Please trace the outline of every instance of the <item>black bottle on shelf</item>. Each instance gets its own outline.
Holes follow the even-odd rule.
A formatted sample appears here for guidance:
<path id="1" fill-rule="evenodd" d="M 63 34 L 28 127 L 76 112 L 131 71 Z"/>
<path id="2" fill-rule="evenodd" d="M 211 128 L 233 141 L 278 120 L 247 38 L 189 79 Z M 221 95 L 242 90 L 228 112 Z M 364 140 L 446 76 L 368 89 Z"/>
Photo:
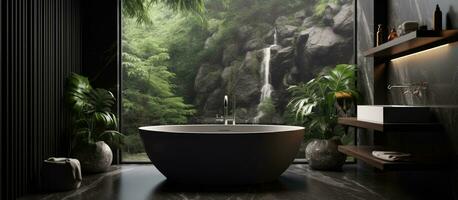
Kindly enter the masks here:
<path id="1" fill-rule="evenodd" d="M 442 31 L 442 13 L 438 4 L 436 5 L 436 9 L 434 13 L 434 18 L 433 20 L 434 24 L 433 26 L 435 31 Z"/>

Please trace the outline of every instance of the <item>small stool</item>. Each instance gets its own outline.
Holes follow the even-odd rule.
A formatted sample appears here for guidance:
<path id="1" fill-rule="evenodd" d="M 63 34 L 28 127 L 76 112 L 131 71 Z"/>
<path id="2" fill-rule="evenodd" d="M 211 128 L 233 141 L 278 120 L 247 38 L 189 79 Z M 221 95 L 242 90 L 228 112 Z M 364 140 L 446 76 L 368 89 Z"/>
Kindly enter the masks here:
<path id="1" fill-rule="evenodd" d="M 81 184 L 82 179 L 80 162 L 76 159 L 66 158 L 57 158 L 51 157 L 44 161 L 42 167 L 41 174 L 42 186 L 44 190 L 51 191 L 60 191 L 71 190 L 79 188 Z"/>

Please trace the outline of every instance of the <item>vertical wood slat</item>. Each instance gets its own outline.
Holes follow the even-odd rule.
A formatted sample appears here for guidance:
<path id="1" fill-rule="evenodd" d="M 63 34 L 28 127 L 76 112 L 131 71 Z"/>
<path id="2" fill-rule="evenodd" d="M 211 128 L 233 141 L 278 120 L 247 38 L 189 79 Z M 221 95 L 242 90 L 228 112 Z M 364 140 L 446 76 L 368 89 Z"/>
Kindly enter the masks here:
<path id="1" fill-rule="evenodd" d="M 12 1 L 13 10 L 12 16 L 13 24 L 12 22 L 13 27 L 11 36 L 13 44 L 12 45 L 12 73 L 11 77 L 12 85 L 12 98 L 11 102 L 12 108 L 12 132 L 13 145 L 11 147 L 13 148 L 12 153 L 10 156 L 10 160 L 12 164 L 11 169 L 18 165 L 16 157 L 17 153 L 17 143 L 18 129 L 17 122 L 18 124 L 17 115 L 17 100 L 16 94 L 17 92 L 17 76 L 16 78 L 18 68 L 17 63 L 17 51 L 18 47 L 17 42 L 17 33 L 18 35 L 17 26 L 18 26 L 17 17 L 18 13 L 17 8 L 17 1 Z M 17 177 L 18 173 L 13 173 L 11 178 L 13 186 L 17 185 Z M 17 187 L 12 187 L 13 193 L 17 193 Z"/>
<path id="2" fill-rule="evenodd" d="M 27 10 L 28 5 L 26 0 L 22 0 L 21 5 L 21 14 L 22 12 L 21 21 L 21 55 L 21 65 L 23 69 L 21 72 L 21 91 L 20 98 L 22 98 L 21 105 L 21 129 L 21 144 L 22 148 L 20 148 L 21 160 L 21 166 L 30 166 L 27 157 L 28 149 L 27 140 L 28 132 L 28 128 L 27 124 L 29 124 L 27 116 L 28 104 L 28 90 L 27 86 L 28 80 L 27 75 L 28 77 L 29 71 L 28 62 L 30 58 L 28 54 L 28 44 L 29 42 L 27 36 L 28 27 L 27 20 L 29 14 Z M 24 193 L 28 190 L 27 179 L 28 170 L 24 170 L 21 174 L 21 184 L 19 193 Z"/>
<path id="3" fill-rule="evenodd" d="M 0 68 L 0 113 L 3 113 L 3 98 L 5 98 L 3 86 L 3 79 L 4 81 L 3 72 L 3 68 L 4 67 Z M 3 114 L 0 114 L 0 146 L 0 156 L 3 156 L 3 132 L 4 134 L 3 125 Z M 3 194 L 3 178 L 4 180 L 3 171 L 3 159 L 0 158 L 0 198 L 2 197 L 1 194 Z M 0 31 L 0 66 L 4 66 L 3 63 L 4 59 L 3 58 L 3 44 L 4 46 L 3 39 L 3 31 Z M 3 30 L 4 23 L 3 22 L 3 12 L 4 14 L 3 7 L 3 1 L 1 1 L 0 4 L 0 30 Z"/>
<path id="4" fill-rule="evenodd" d="M 6 155 L 1 157 L 5 160 L 5 167 L 3 173 L 5 182 L 4 193 L 6 195 L 2 195 L 3 198 L 8 198 L 8 193 L 10 185 L 6 183 L 10 183 L 9 175 L 7 173 L 9 170 L 9 156 L 8 156 L 10 152 L 9 147 L 9 138 L 10 134 L 8 134 L 10 129 L 10 124 L 11 120 L 9 115 L 11 107 L 5 106 L 6 113 L 8 113 L 8 115 L 4 117 L 6 120 L 3 144 L 4 149 L 3 154 Z M 9 67 L 1 67 L 4 69 L 5 85 L 5 92 L 6 100 L 4 103 L 5 105 L 9 105 L 11 96 L 9 87 L 10 87 L 9 74 L 10 72 Z M 6 56 L 5 57 L 5 66 L 9 66 L 11 57 L 10 46 L 11 41 L 10 37 L 11 33 L 8 31 L 4 34 L 6 34 L 5 44 L 6 48 L 4 51 Z M 11 30 L 10 3 L 9 1 L 5 1 L 4 13 L 6 13 L 5 29 Z"/>
<path id="5" fill-rule="evenodd" d="M 80 24 L 76 23 L 79 17 L 79 0 L 38 0 L 34 1 L 22 0 L 1 0 L 0 5 L 0 87 L 1 91 L 0 110 L 0 199 L 13 199 L 35 188 L 35 183 L 39 175 L 42 160 L 50 156 L 67 156 L 68 150 L 68 135 L 65 131 L 69 124 L 69 115 L 62 103 L 65 80 L 71 72 L 81 72 L 81 41 Z"/>
<path id="6" fill-rule="evenodd" d="M 22 81 L 26 81 L 22 77 L 23 71 L 25 70 L 25 66 L 23 66 L 23 42 L 22 38 L 23 32 L 23 26 L 22 19 L 24 14 L 22 9 L 23 7 L 22 0 L 17 0 L 17 14 L 16 16 L 17 20 L 16 24 L 17 29 L 16 44 L 17 45 L 16 52 L 17 55 L 16 60 L 17 71 L 16 72 L 16 94 L 15 96 L 17 105 L 16 108 L 16 120 L 17 132 L 16 145 L 17 143 L 16 150 L 16 155 L 14 156 L 16 161 L 16 166 L 24 166 L 23 157 L 23 147 L 22 143 L 23 139 L 23 124 L 24 122 L 22 118 L 22 113 L 23 101 L 22 96 L 23 90 L 22 85 Z M 20 185 L 16 189 L 16 193 L 21 193 L 23 185 L 22 184 L 22 177 L 23 171 L 19 172 L 21 173 L 16 173 L 16 177 L 17 185 Z"/>
<path id="7" fill-rule="evenodd" d="M 5 68 L 1 67 L 0 70 L 0 113 L 4 113 L 3 101 L 4 103 L 4 98 L 6 98 L 3 81 L 5 80 L 3 69 Z M 4 129 L 3 119 L 3 114 L 0 114 L 0 145 L 2 145 L 0 148 L 0 156 L 3 156 L 4 149 L 3 141 L 4 141 L 3 137 L 5 132 Z M 3 173 L 4 169 L 4 163 L 2 158 L 0 158 L 0 198 L 2 198 L 2 194 L 4 193 L 3 189 L 4 187 L 4 180 L 5 178 Z M 0 31 L 0 66 L 4 66 L 4 62 L 3 49 L 5 44 L 3 39 L 4 35 L 3 31 Z M 4 1 L 0 1 L 0 30 L 2 30 L 5 25 L 3 19 L 4 21 Z"/>

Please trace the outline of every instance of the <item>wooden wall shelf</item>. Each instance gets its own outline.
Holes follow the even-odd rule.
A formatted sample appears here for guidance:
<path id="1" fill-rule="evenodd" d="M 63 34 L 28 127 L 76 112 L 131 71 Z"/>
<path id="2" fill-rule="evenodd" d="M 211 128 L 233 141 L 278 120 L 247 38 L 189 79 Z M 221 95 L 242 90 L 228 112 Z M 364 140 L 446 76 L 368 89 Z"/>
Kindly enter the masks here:
<path id="1" fill-rule="evenodd" d="M 338 119 L 338 123 L 342 125 L 352 126 L 354 127 L 370 129 L 383 132 L 389 132 L 387 131 L 398 132 L 410 132 L 415 131 L 419 132 L 424 131 L 442 131 L 443 129 L 440 123 L 383 123 L 385 124 L 362 121 L 358 121 L 356 117 L 344 117 Z"/>
<path id="2" fill-rule="evenodd" d="M 428 30 L 429 31 L 425 31 L 417 30 L 419 31 L 412 32 L 373 48 L 369 49 L 362 54 L 367 57 L 372 57 L 387 58 L 391 59 L 402 56 L 405 54 L 413 53 L 435 47 L 458 40 L 458 30 L 447 30 L 440 32 Z"/>
<path id="3" fill-rule="evenodd" d="M 339 151 L 347 155 L 352 156 L 359 160 L 363 161 L 369 165 L 381 170 L 394 170 L 431 169 L 431 168 L 435 169 L 439 166 L 445 166 L 439 162 L 440 158 L 436 156 L 416 155 L 413 156 L 412 161 L 406 162 L 395 162 L 385 161 L 372 156 L 372 150 L 394 150 L 383 146 L 364 146 L 360 145 L 356 146 L 350 145 L 340 145 L 338 148 Z M 343 118 L 338 118 L 338 124 L 361 128 L 370 129 L 381 132 L 388 133 L 415 132 L 434 132 L 443 131 L 443 126 L 439 123 L 385 123 L 385 124 L 360 121 L 355 117 L 347 117 Z"/>
<path id="4" fill-rule="evenodd" d="M 359 146 L 345 145 L 347 146 L 340 145 L 337 150 L 343 153 L 354 157 L 359 160 L 363 161 L 369 165 L 381 170 L 402 170 L 425 169 L 434 169 L 444 165 L 438 162 L 435 162 L 430 159 L 412 157 L 412 161 L 385 161 L 372 156 L 372 151 L 377 150 L 386 150 L 382 147 L 372 146 Z"/>

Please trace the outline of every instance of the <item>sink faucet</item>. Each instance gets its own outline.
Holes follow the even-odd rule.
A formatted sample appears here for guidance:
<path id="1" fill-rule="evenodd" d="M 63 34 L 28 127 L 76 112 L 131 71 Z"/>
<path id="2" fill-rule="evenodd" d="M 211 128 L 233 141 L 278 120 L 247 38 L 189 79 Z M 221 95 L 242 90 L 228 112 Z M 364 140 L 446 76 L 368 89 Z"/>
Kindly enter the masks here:
<path id="1" fill-rule="evenodd" d="M 225 95 L 224 98 L 224 104 L 223 102 L 224 110 L 224 116 L 219 116 L 217 113 L 216 117 L 216 121 L 219 122 L 224 121 L 225 126 L 226 125 L 229 125 L 229 123 L 233 123 L 231 124 L 234 125 L 236 124 L 235 119 L 236 114 L 235 109 L 235 96 L 234 94 L 233 102 L 233 106 L 232 117 L 229 117 L 229 104 L 228 95 Z"/>

